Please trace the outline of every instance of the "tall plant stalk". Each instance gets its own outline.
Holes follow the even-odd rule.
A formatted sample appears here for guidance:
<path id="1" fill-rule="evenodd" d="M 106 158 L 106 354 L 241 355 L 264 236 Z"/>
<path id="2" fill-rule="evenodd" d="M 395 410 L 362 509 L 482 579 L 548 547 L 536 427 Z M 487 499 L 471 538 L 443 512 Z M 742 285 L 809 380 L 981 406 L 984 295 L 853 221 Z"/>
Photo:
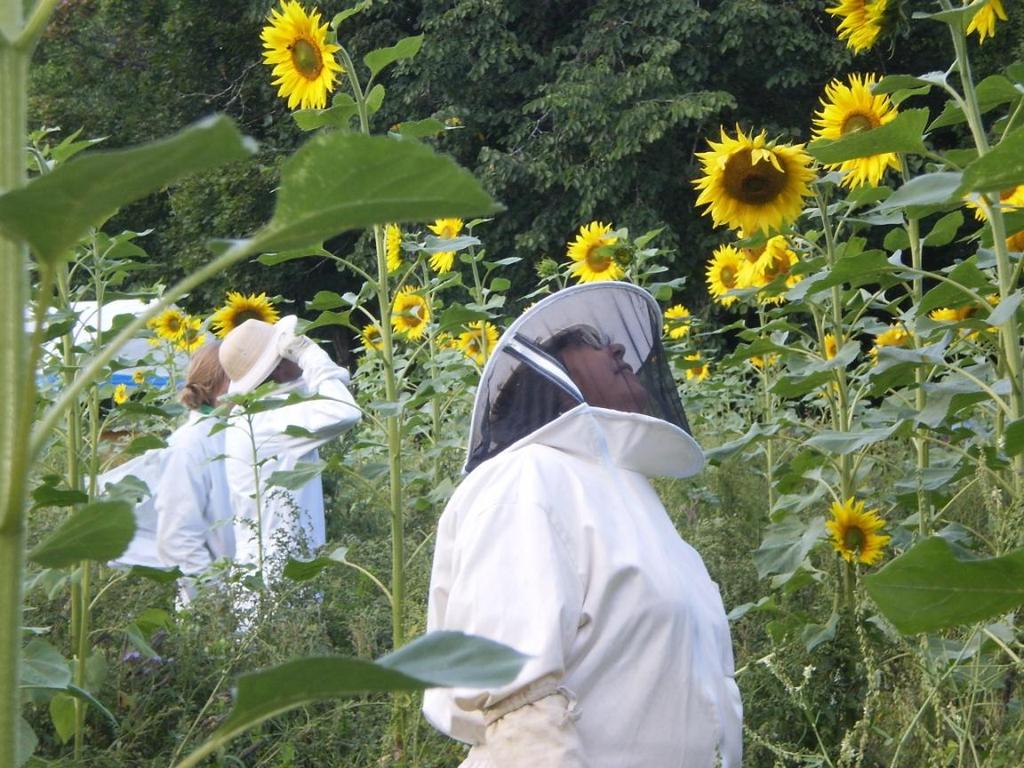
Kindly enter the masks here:
<path id="1" fill-rule="evenodd" d="M 963 109 L 979 157 L 986 155 L 991 149 L 983 122 L 967 49 L 966 35 L 962 24 L 949 24 L 963 91 Z M 1001 353 L 1010 382 L 1010 402 L 1013 421 L 1024 418 L 1024 365 L 1020 343 L 1020 331 L 1014 311 L 999 328 Z M 1004 216 L 997 195 L 983 197 L 983 204 L 987 212 L 987 221 L 992 231 L 1000 300 L 1007 301 L 1015 289 L 1016 272 L 1010 260 Z M 1013 461 L 1015 495 L 1019 498 L 1024 488 L 1024 454 L 1017 454 Z M 952 8 L 948 0 L 942 0 L 943 7 L 948 10 Z"/>
<path id="2" fill-rule="evenodd" d="M 19 671 L 22 613 L 22 579 L 24 563 L 26 477 L 28 473 L 26 449 L 32 411 L 26 398 L 34 398 L 35 382 L 30 366 L 24 314 L 28 298 L 28 254 L 24 245 L 0 235 L 0 367 L 5 373 L 0 379 L 0 765 L 15 766 L 20 713 Z M 26 92 L 29 45 L 18 44 L 23 22 L 23 0 L 0 0 L 0 192 L 20 188 L 26 181 L 24 154 L 27 133 Z"/>
<path id="3" fill-rule="evenodd" d="M 390 411 L 385 418 L 385 427 L 389 469 L 389 512 L 391 528 L 392 566 L 391 595 L 393 647 L 397 648 L 405 644 L 404 602 L 405 597 L 404 511 L 401 478 L 401 431 L 400 414 Z M 388 278 L 387 257 L 383 227 L 376 225 L 373 230 L 377 264 L 376 290 L 380 323 L 385 399 L 389 404 L 398 404 L 398 385 L 394 367 L 394 339 L 391 321 L 392 299 Z M 339 53 L 357 106 L 361 133 L 370 136 L 369 115 L 366 97 L 354 65 L 346 49 L 341 46 Z"/>

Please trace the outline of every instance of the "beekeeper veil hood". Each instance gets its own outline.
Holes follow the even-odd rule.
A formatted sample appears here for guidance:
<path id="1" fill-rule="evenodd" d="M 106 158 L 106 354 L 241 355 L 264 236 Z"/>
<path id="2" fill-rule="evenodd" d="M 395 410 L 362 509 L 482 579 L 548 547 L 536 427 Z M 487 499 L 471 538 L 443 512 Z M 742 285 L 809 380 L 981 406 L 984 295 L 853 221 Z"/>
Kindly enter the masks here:
<path id="1" fill-rule="evenodd" d="M 651 474 L 685 477 L 699 472 L 705 462 L 702 451 L 690 435 L 689 426 L 661 344 L 663 317 L 650 293 L 626 282 L 601 282 L 574 286 L 550 295 L 526 311 L 503 333 L 483 372 L 475 400 L 466 465 L 466 472 L 507 448 L 558 420 L 598 416 L 614 441 L 626 454 L 646 454 Z"/>

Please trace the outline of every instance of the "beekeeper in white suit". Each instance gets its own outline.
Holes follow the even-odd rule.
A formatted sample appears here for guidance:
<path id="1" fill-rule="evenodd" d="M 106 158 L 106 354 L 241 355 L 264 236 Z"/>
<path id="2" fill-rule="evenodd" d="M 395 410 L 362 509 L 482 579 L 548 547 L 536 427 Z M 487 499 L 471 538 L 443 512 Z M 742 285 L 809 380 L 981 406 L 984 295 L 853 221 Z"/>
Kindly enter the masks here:
<path id="1" fill-rule="evenodd" d="M 472 418 L 466 476 L 440 519 L 429 594 L 428 630 L 459 630 L 500 641 L 531 656 L 514 683 L 495 689 L 432 689 L 425 694 L 423 713 L 438 729 L 473 746 L 463 768 L 712 768 L 741 767 L 742 706 L 735 680 L 730 634 L 721 598 L 698 553 L 679 537 L 649 481 L 652 476 L 686 477 L 701 471 L 705 460 L 688 427 L 660 342 L 662 319 L 655 300 L 642 289 L 623 283 L 595 283 L 562 290 L 533 306 L 504 333 L 482 375 Z"/>
<path id="2" fill-rule="evenodd" d="M 318 460 L 318 448 L 357 424 L 362 415 L 348 389 L 349 374 L 309 338 L 295 335 L 296 316 L 285 316 L 274 325 L 251 318 L 229 333 L 221 345 L 220 360 L 231 380 L 228 394 L 247 393 L 270 379 L 281 385 L 273 396 L 283 398 L 295 392 L 303 399 L 248 416 L 236 408 L 225 435 L 226 469 L 235 517 L 235 550 L 237 562 L 279 569 L 288 556 L 305 556 L 325 543 L 325 522 L 322 484 L 318 475 L 294 491 L 267 484 L 274 471 L 293 471 L 300 462 L 313 463 Z"/>

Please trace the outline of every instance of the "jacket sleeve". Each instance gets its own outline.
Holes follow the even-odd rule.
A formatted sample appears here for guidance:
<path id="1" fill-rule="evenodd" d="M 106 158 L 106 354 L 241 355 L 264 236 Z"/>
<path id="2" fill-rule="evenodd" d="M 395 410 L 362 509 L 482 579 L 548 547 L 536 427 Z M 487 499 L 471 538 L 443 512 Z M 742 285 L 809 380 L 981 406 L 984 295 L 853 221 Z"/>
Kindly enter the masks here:
<path id="1" fill-rule="evenodd" d="M 516 681 L 502 687 L 483 691 L 456 689 L 450 692 L 453 718 L 458 719 L 458 710 L 481 713 L 487 721 L 553 693 L 562 678 L 581 621 L 583 594 L 581 577 L 563 530 L 547 509 L 538 504 L 515 502 L 474 509 L 461 520 L 451 547 L 436 557 L 431 590 L 430 628 L 457 630 L 486 637 L 510 646 L 529 656 Z"/>
<path id="2" fill-rule="evenodd" d="M 496 768 L 518 768 L 523 765 L 532 768 L 586 768 L 587 762 L 582 744 L 574 723 L 572 707 L 567 697 L 560 693 L 555 693 L 509 712 L 486 727 L 485 745 L 487 757 Z"/>
<path id="3" fill-rule="evenodd" d="M 165 452 L 163 471 L 154 493 L 157 518 L 157 552 L 161 562 L 170 567 L 179 566 L 184 574 L 193 575 L 203 572 L 211 565 L 213 558 L 207 545 L 208 523 L 204 514 L 210 497 L 210 480 L 202 451 L 189 440 L 185 434 L 179 433 L 179 437 Z"/>
<path id="4" fill-rule="evenodd" d="M 297 363 L 303 369 L 302 378 L 308 392 L 314 399 L 280 407 L 261 415 L 258 442 L 261 453 L 272 455 L 287 451 L 304 454 L 339 436 L 361 420 L 361 412 L 345 383 L 349 378 L 347 370 L 335 364 L 320 347 L 314 345 L 303 351 Z M 285 430 L 290 426 L 299 427 L 303 434 L 286 434 Z"/>

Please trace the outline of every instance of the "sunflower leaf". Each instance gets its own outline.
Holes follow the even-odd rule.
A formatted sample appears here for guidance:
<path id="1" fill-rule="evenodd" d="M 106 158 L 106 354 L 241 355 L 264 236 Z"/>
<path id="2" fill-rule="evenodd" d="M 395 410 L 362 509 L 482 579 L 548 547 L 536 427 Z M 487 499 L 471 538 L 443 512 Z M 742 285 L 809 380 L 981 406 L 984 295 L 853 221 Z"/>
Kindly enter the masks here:
<path id="1" fill-rule="evenodd" d="M 243 675 L 238 681 L 236 702 L 229 716 L 214 733 L 211 739 L 222 744 L 268 718 L 306 704 L 372 691 L 421 690 L 431 687 L 484 687 L 501 685 L 514 679 L 527 657 L 508 647 L 486 639 L 456 632 L 432 632 L 409 643 L 397 651 L 374 662 L 359 659 L 338 657 L 305 658 L 289 662 L 264 671 Z"/>
<path id="2" fill-rule="evenodd" d="M 131 505 L 124 501 L 97 501 L 86 506 L 71 515 L 28 554 L 28 559 L 36 564 L 50 568 L 66 567 L 81 560 L 107 561 L 115 558 L 123 553 L 131 541 L 136 527 Z"/>
<path id="3" fill-rule="evenodd" d="M 200 121 L 169 138 L 127 149 L 86 153 L 56 167 L 52 172 L 35 178 L 22 188 L 0 195 L 0 229 L 10 237 L 26 241 L 39 260 L 52 263 L 70 256 L 75 244 L 93 227 L 101 224 L 124 205 L 148 195 L 192 173 L 209 170 L 250 155 L 256 149 L 253 141 L 242 136 L 232 122 L 224 116 L 214 116 Z"/>
<path id="4" fill-rule="evenodd" d="M 962 183 L 960 187 L 961 194 L 971 191 L 986 193 L 997 193 L 1024 184 L 1024 129 L 1019 129 L 1011 133 L 989 152 L 973 162 L 964 170 Z"/>
<path id="5" fill-rule="evenodd" d="M 285 163 L 275 212 L 270 222 L 254 235 L 263 251 L 284 251 L 317 244 L 343 231 L 391 222 L 427 221 L 443 217 L 492 213 L 501 210 L 468 171 L 418 142 L 401 142 L 380 137 L 335 132 L 316 134 Z"/>
<path id="6" fill-rule="evenodd" d="M 295 111 L 292 116 L 297 126 L 304 131 L 310 131 L 324 127 L 351 129 L 351 119 L 358 114 L 358 106 L 352 97 L 344 93 L 339 93 L 334 97 L 332 106 L 325 109 L 306 109 Z"/>
<path id="7" fill-rule="evenodd" d="M 901 112 L 890 122 L 873 129 L 852 133 L 836 140 L 820 139 L 807 145 L 807 151 L 821 163 L 837 163 L 849 160 L 893 152 L 908 153 L 919 153 L 924 151 L 923 134 L 930 113 L 925 107 Z"/>
<path id="8" fill-rule="evenodd" d="M 991 75 L 977 84 L 976 89 L 979 111 L 983 114 L 1002 104 L 1012 103 L 1021 98 L 1022 94 L 1016 89 L 1011 81 L 1002 75 Z M 962 109 L 952 101 L 948 101 L 939 117 L 934 120 L 929 127 L 930 130 L 966 122 L 966 117 Z"/>
<path id="9" fill-rule="evenodd" d="M 364 56 L 364 62 L 374 77 L 388 66 L 398 61 L 412 58 L 420 51 L 423 41 L 423 34 L 404 38 L 398 41 L 394 46 L 378 49 L 371 51 Z"/>
<path id="10" fill-rule="evenodd" d="M 904 634 L 936 631 L 945 628 L 985 620 L 1013 610 L 1024 603 L 1024 549 L 1019 549 L 1000 557 L 976 559 L 964 559 L 958 556 L 948 541 L 939 537 L 932 537 L 917 544 L 907 552 L 893 560 L 878 572 L 865 577 L 864 582 L 869 594 L 885 617 Z"/>
<path id="11" fill-rule="evenodd" d="M 927 207 L 942 206 L 959 201 L 961 195 L 960 190 L 964 175 L 956 172 L 936 172 L 915 177 L 898 189 L 874 209 L 879 212 L 896 208 L 918 209 Z"/>

